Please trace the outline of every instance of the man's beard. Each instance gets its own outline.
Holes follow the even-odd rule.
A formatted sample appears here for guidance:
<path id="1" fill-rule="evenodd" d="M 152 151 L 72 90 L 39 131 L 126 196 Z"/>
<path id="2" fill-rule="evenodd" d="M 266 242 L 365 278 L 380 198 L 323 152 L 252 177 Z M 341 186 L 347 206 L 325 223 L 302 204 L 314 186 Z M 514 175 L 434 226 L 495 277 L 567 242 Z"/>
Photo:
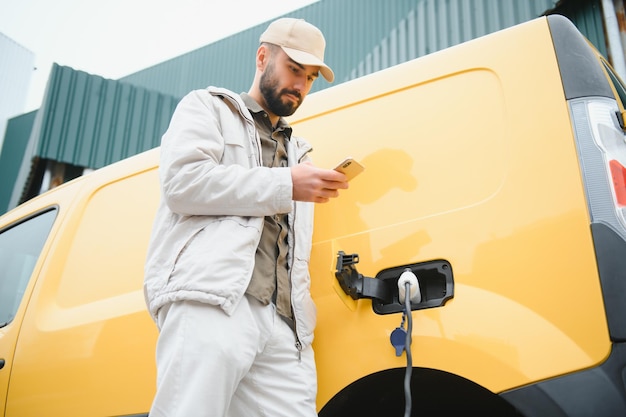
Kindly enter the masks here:
<path id="1" fill-rule="evenodd" d="M 292 90 L 284 89 L 277 91 L 278 80 L 274 76 L 274 70 L 273 63 L 270 63 L 263 74 L 261 75 L 260 84 L 260 91 L 270 112 L 278 116 L 284 117 L 292 115 L 295 112 L 302 102 L 302 98 L 299 92 Z M 297 104 L 290 100 L 285 103 L 281 98 L 283 94 L 290 94 L 298 98 Z"/>

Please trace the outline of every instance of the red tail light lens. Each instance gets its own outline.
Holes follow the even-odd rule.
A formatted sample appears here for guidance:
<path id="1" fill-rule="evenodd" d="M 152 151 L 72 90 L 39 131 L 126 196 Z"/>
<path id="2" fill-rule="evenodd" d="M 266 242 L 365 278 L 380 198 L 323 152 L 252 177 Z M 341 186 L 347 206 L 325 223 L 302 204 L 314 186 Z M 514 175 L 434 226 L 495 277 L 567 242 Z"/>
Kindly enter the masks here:
<path id="1" fill-rule="evenodd" d="M 613 185 L 618 206 L 622 207 L 626 207 L 626 169 L 619 161 L 615 160 L 610 160 L 609 164 L 612 177 Z"/>

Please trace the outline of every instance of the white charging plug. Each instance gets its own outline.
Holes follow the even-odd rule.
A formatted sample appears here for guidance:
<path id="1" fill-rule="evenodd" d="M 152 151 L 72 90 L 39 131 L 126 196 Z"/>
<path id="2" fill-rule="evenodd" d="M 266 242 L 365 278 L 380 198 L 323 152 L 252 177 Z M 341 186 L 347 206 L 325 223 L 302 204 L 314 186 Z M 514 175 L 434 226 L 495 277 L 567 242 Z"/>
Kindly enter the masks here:
<path id="1" fill-rule="evenodd" d="M 401 275 L 398 281 L 399 297 L 399 301 L 403 304 L 406 296 L 406 284 L 409 283 L 410 287 L 409 293 L 411 304 L 419 304 L 421 301 L 421 293 L 416 275 L 409 269 L 406 269 Z"/>

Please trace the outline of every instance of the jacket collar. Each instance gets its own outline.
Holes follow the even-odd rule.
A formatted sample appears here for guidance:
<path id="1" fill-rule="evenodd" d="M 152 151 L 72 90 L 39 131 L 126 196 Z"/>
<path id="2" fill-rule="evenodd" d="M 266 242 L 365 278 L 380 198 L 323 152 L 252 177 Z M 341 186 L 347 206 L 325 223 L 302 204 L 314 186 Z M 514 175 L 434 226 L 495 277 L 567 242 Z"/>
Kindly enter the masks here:
<path id="1" fill-rule="evenodd" d="M 244 103 L 247 107 L 250 112 L 255 115 L 261 113 L 265 114 L 267 113 L 258 102 L 254 99 L 246 92 L 240 94 L 241 97 Z M 280 117 L 274 130 L 282 130 L 286 132 L 287 138 L 290 138 L 292 133 L 292 128 L 284 118 Z M 268 118 L 268 124 L 269 122 L 269 116 Z"/>

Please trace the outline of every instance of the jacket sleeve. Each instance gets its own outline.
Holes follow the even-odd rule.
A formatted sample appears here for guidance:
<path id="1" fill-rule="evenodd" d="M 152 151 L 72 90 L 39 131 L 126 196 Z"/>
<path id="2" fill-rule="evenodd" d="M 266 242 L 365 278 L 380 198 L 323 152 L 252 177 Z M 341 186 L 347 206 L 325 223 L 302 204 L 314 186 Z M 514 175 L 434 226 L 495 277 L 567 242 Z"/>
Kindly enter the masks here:
<path id="1" fill-rule="evenodd" d="M 211 95 L 205 90 L 198 90 L 190 93 L 182 99 L 175 111 L 161 144 L 161 156 L 160 175 L 163 197 L 170 210 L 181 215 L 210 215 L 263 216 L 289 212 L 292 207 L 292 184 L 290 168 L 270 168 L 258 166 L 253 122 L 247 123 L 241 114 L 218 98 Z"/>

